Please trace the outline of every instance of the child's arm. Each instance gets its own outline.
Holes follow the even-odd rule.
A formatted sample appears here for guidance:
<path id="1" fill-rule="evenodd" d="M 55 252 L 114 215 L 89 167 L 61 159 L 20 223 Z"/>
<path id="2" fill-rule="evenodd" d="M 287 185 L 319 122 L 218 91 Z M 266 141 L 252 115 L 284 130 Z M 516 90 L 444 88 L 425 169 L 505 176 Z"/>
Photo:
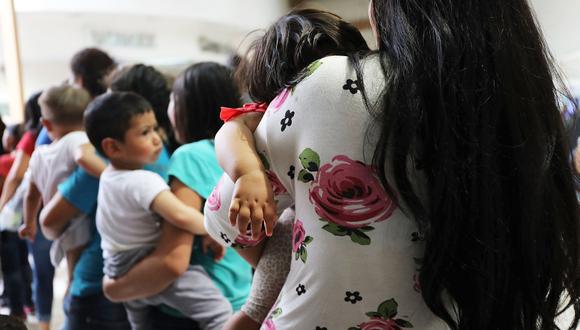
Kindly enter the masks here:
<path id="1" fill-rule="evenodd" d="M 262 113 L 247 113 L 225 123 L 216 135 L 216 152 L 220 165 L 235 183 L 234 193 L 230 210 L 230 221 L 233 225 L 237 224 L 240 232 L 245 232 L 250 222 L 252 223 L 252 237 L 257 239 L 262 229 L 262 222 L 264 222 L 267 236 L 271 236 L 276 216 L 276 207 L 273 197 L 272 187 L 268 179 L 263 165 L 256 151 L 252 132 L 256 129 L 263 115 Z"/>
<path id="2" fill-rule="evenodd" d="M 19 231 L 19 235 L 22 239 L 26 238 L 32 241 L 35 237 L 37 229 L 36 220 L 41 204 L 41 196 L 40 192 L 35 184 L 31 181 L 30 181 L 28 190 L 25 197 L 24 202 L 24 224 L 20 227 Z"/>
<path id="3" fill-rule="evenodd" d="M 154 199 L 151 205 L 151 210 L 159 214 L 164 219 L 175 226 L 196 235 L 207 235 L 204 225 L 203 214 L 194 208 L 187 206 L 170 191 L 166 190 L 158 194 Z"/>
<path id="4" fill-rule="evenodd" d="M 88 143 L 80 146 L 75 152 L 75 162 L 87 172 L 91 175 L 98 178 L 106 167 L 106 163 L 96 154 L 96 150 L 92 144 Z"/>

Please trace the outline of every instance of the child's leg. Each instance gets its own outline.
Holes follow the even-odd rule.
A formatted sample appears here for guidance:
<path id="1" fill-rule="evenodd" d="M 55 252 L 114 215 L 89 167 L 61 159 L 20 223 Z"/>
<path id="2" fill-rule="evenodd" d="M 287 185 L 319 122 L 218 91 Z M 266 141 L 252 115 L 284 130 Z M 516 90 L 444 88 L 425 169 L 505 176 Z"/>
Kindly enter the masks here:
<path id="1" fill-rule="evenodd" d="M 201 265 L 190 266 L 187 272 L 180 277 L 166 289 L 157 295 L 140 301 L 153 305 L 164 304 L 176 309 L 189 318 L 197 321 L 202 329 L 207 330 L 221 330 L 232 314 L 232 308 L 229 302 L 215 285 Z"/>
<path id="2" fill-rule="evenodd" d="M 133 301 L 126 302 L 122 305 L 124 305 L 127 313 L 127 317 L 131 326 L 131 330 L 150 330 L 150 322 L 147 320 L 149 311 L 149 306 L 140 300 L 135 300 Z"/>
<path id="3" fill-rule="evenodd" d="M 272 236 L 266 241 L 264 249 L 255 271 L 251 290 L 248 299 L 242 308 L 243 316 L 237 316 L 240 323 L 228 322 L 229 329 L 251 329 L 246 327 L 246 318 L 252 319 L 255 323 L 260 324 L 265 320 L 269 312 L 273 307 L 286 280 L 290 267 L 292 255 L 292 234 L 294 219 L 294 210 L 288 209 L 283 212 L 278 221 Z"/>

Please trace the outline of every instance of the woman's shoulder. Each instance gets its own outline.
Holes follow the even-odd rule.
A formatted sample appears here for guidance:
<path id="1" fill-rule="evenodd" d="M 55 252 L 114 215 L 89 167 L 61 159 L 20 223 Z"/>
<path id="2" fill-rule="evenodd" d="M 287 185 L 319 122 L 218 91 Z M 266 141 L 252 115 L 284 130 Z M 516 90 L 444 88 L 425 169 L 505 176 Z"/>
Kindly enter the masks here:
<path id="1" fill-rule="evenodd" d="M 385 79 L 383 74 L 378 55 L 374 54 L 370 54 L 361 58 L 355 62 L 355 60 L 347 56 L 339 55 L 328 56 L 318 60 L 310 64 L 307 69 L 303 79 L 296 87 L 316 85 L 315 93 L 319 93 L 323 92 L 326 86 L 331 89 L 335 89 L 337 84 L 341 83 L 341 87 L 352 87 L 357 84 L 359 79 L 362 78 L 365 86 L 371 86 L 371 89 L 382 88 Z"/>

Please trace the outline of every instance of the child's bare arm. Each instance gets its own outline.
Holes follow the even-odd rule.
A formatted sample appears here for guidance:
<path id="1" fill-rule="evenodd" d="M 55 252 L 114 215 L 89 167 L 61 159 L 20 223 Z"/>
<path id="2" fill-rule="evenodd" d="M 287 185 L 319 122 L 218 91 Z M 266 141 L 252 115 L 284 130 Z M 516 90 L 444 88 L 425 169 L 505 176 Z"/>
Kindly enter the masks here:
<path id="1" fill-rule="evenodd" d="M 75 162 L 86 171 L 91 175 L 98 178 L 106 167 L 106 163 L 97 155 L 94 147 L 89 143 L 80 146 L 75 152 Z"/>
<path id="2" fill-rule="evenodd" d="M 207 235 L 204 225 L 203 214 L 199 211 L 186 205 L 182 202 L 171 192 L 167 190 L 160 193 L 156 196 L 151 205 L 151 209 L 158 214 L 164 219 L 175 226 L 196 235 Z"/>
<path id="3" fill-rule="evenodd" d="M 234 119 L 225 123 L 217 133 L 215 138 L 216 144 L 216 151 L 219 164 L 234 182 L 243 174 L 256 170 L 263 170 L 264 168 L 256 151 L 253 133 L 257 127 L 264 113 L 248 113 L 237 117 Z"/>
<path id="4" fill-rule="evenodd" d="M 24 221 L 23 225 L 19 228 L 19 236 L 24 239 L 34 240 L 36 233 L 37 227 L 36 222 L 36 218 L 38 214 L 39 210 L 41 206 L 41 194 L 36 185 L 31 181 L 27 192 L 24 201 L 23 214 L 24 212 Z"/>
<path id="5" fill-rule="evenodd" d="M 238 227 L 241 232 L 246 232 L 248 224 L 252 223 L 252 237 L 257 239 L 262 229 L 262 223 L 265 223 L 266 235 L 271 235 L 276 217 L 276 207 L 271 185 L 266 175 L 264 167 L 256 150 L 254 141 L 253 132 L 258 125 L 263 115 L 262 113 L 249 113 L 238 117 L 224 124 L 216 136 L 216 151 L 220 165 L 235 183 L 234 193 L 230 210 L 230 222 Z"/>

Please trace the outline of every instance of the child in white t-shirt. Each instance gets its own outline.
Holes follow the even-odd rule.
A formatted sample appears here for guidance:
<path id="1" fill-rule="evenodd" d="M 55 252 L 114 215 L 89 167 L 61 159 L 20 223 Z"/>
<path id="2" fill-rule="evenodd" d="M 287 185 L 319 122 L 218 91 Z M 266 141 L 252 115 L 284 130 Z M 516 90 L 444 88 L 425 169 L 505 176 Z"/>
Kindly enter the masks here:
<path id="1" fill-rule="evenodd" d="M 90 144 L 83 127 L 83 113 L 90 100 L 90 95 L 83 89 L 67 85 L 61 85 L 49 88 L 40 95 L 39 102 L 41 108 L 42 122 L 53 142 L 48 145 L 39 146 L 32 154 L 29 165 L 29 173 L 30 179 L 24 201 L 24 222 L 19 231 L 21 237 L 34 238 L 37 228 L 37 216 L 41 205 L 46 205 L 57 191 L 57 186 L 72 173 L 79 164 L 91 174 L 98 175 L 105 167 L 105 163 L 95 153 Z M 50 253 L 52 263 L 56 266 L 66 254 L 69 274 L 69 280 L 72 276 L 72 271 L 81 252 L 90 239 L 91 235 L 90 223 L 81 216 L 71 223 L 52 244 Z"/>
<path id="2" fill-rule="evenodd" d="M 95 148 L 109 159 L 110 164 L 100 177 L 96 220 L 104 256 L 104 273 L 111 278 L 122 276 L 137 262 L 153 250 L 160 236 L 160 223 L 162 218 L 174 225 L 197 235 L 207 234 L 203 224 L 203 216 L 199 211 L 184 204 L 171 192 L 166 182 L 157 174 L 143 169 L 145 165 L 156 161 L 163 147 L 161 138 L 157 133 L 157 121 L 150 105 L 145 99 L 135 93 L 113 92 L 97 97 L 89 106 L 85 114 L 85 125 L 89 139 Z M 154 296 L 125 303 L 132 329 L 147 329 L 147 305 L 164 304 L 176 309 L 186 316 L 196 321 L 205 329 L 220 329 L 232 313 L 231 306 L 201 266 L 191 266 L 188 271 L 162 292 Z"/>

